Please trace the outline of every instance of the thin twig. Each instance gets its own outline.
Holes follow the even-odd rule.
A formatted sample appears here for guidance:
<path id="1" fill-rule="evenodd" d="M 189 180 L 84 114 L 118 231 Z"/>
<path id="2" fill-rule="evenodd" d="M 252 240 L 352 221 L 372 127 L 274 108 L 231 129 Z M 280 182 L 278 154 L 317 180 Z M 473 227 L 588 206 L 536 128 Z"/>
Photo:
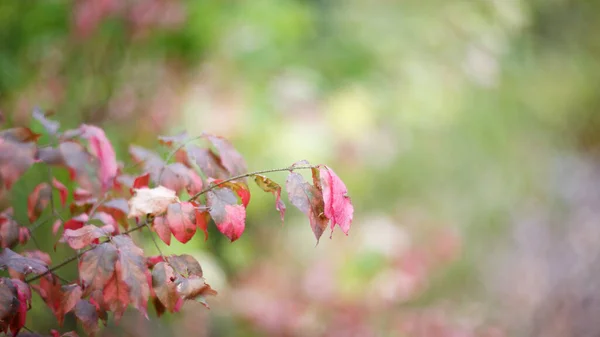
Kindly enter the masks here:
<path id="1" fill-rule="evenodd" d="M 50 268 L 46 271 L 40 274 L 34 276 L 24 281 L 28 283 L 32 282 L 48 274 L 53 272 L 58 269 L 80 258 L 83 254 L 96 248 L 99 245 L 94 245 L 82 250 L 77 254 Z M 119 235 L 124 235 L 139 230 L 147 225 L 147 220 L 143 224 L 139 225 L 128 230 Z M 107 240 L 101 243 L 109 241 Z"/>
<path id="2" fill-rule="evenodd" d="M 284 168 L 271 169 L 265 170 L 256 171 L 243 174 L 228 178 L 215 184 L 212 184 L 208 187 L 190 197 L 187 201 L 192 201 L 196 199 L 200 196 L 210 191 L 219 186 L 235 180 L 257 175 L 261 174 L 277 172 L 289 171 L 307 169 L 312 169 L 318 167 L 315 165 L 300 165 L 298 166 L 292 166 Z"/>
<path id="3" fill-rule="evenodd" d="M 147 227 L 150 232 L 150 235 L 153 242 L 161 257 L 164 261 L 166 261 L 165 257 L 155 238 L 149 225 L 149 221 L 145 221 L 143 225 Z"/>

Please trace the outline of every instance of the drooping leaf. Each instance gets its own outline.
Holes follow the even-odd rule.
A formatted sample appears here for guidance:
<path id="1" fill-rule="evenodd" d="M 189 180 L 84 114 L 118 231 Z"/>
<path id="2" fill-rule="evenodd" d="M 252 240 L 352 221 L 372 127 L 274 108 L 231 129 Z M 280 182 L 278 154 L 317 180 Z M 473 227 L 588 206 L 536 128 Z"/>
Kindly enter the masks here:
<path id="1" fill-rule="evenodd" d="M 94 336 L 98 331 L 98 315 L 96 309 L 96 307 L 87 300 L 82 299 L 77 302 L 74 312 L 76 317 L 80 320 L 83 326 L 84 331 L 90 336 Z"/>
<path id="2" fill-rule="evenodd" d="M 281 186 L 267 177 L 262 175 L 255 175 L 255 182 L 263 191 L 272 193 L 276 199 L 276 210 L 279 211 L 282 222 L 284 221 L 284 217 L 286 209 L 285 205 L 281 199 Z"/>
<path id="3" fill-rule="evenodd" d="M 245 161 L 242 156 L 233 146 L 229 141 L 224 138 L 212 135 L 206 135 L 207 139 L 213 144 L 218 151 L 223 165 L 229 172 L 231 176 L 235 176 L 243 174 L 247 172 L 247 166 Z"/>
<path id="4" fill-rule="evenodd" d="M 191 277 L 189 278 L 178 278 L 176 281 L 176 285 L 177 293 L 185 300 L 195 300 L 201 303 L 207 307 L 209 307 L 206 301 L 206 296 L 214 296 L 218 293 L 209 286 L 202 277 Z"/>
<path id="5" fill-rule="evenodd" d="M 219 231 L 229 238 L 232 242 L 238 239 L 242 234 L 245 228 L 245 221 L 246 213 L 245 208 L 241 205 L 237 204 L 237 198 L 231 189 L 227 188 L 220 188 L 211 190 L 207 194 L 207 204 L 210 208 L 209 212 L 216 224 Z"/>
<path id="6" fill-rule="evenodd" d="M 185 277 L 195 276 L 202 277 L 203 273 L 201 266 L 197 260 L 193 256 L 186 254 L 182 254 L 180 255 L 172 255 L 168 257 L 168 261 L 170 265 L 174 268 L 177 273 Z"/>
<path id="7" fill-rule="evenodd" d="M 62 296 L 60 304 L 60 308 L 57 315 L 58 323 L 62 326 L 65 314 L 73 310 L 81 298 L 82 294 L 82 290 L 80 286 L 76 284 L 72 284 L 68 285 L 65 285 L 61 287 Z"/>
<path id="8" fill-rule="evenodd" d="M 36 186 L 32 192 L 29 196 L 27 202 L 27 209 L 28 217 L 31 222 L 35 221 L 43 211 L 48 205 L 52 196 L 52 190 L 49 184 L 44 182 Z"/>
<path id="9" fill-rule="evenodd" d="M 0 271 L 8 268 L 13 270 L 18 273 L 27 275 L 31 273 L 35 274 L 39 274 L 43 273 L 47 271 L 47 267 L 46 263 L 37 259 L 33 258 L 24 257 L 14 252 L 8 248 L 4 248 L 0 255 Z"/>
<path id="10" fill-rule="evenodd" d="M 108 309 L 114 313 L 115 320 L 118 322 L 126 309 L 130 301 L 128 285 L 122 280 L 122 265 L 120 261 L 117 261 L 115 267 L 115 271 L 106 284 L 103 290 L 103 301 L 108 307 Z"/>
<path id="11" fill-rule="evenodd" d="M 86 225 L 76 230 L 66 229 L 65 230 L 60 241 L 61 242 L 66 242 L 71 248 L 76 249 L 81 249 L 91 244 L 101 237 L 108 236 L 113 232 L 115 228 L 111 225 L 107 225 L 103 227 L 98 227 L 94 225 Z"/>
<path id="12" fill-rule="evenodd" d="M 64 162 L 69 169 L 72 179 L 76 180 L 80 188 L 91 191 L 97 191 L 99 186 L 99 182 L 97 178 L 97 173 L 99 169 L 97 160 L 79 143 L 72 141 L 65 141 L 60 143 L 59 150 Z"/>
<path id="13" fill-rule="evenodd" d="M 313 232 L 318 242 L 327 226 L 328 220 L 324 214 L 324 204 L 321 190 L 305 181 L 301 174 L 290 172 L 286 181 L 286 187 L 290 203 L 296 207 L 308 217 Z"/>
<path id="14" fill-rule="evenodd" d="M 152 273 L 152 286 L 157 297 L 169 312 L 174 312 L 180 298 L 177 292 L 175 282 L 176 276 L 171 266 L 164 262 L 159 262 L 154 267 Z"/>
<path id="15" fill-rule="evenodd" d="M 17 290 L 10 279 L 6 278 L 0 278 L 0 332 L 8 332 L 10 324 L 13 320 L 17 313 L 18 309 L 20 306 L 20 302 L 18 298 Z"/>
<path id="16" fill-rule="evenodd" d="M 169 228 L 169 224 L 167 220 L 165 215 L 161 216 L 159 216 L 154 218 L 152 227 L 159 237 L 165 244 L 170 245 L 171 239 L 171 229 Z"/>
<path id="17" fill-rule="evenodd" d="M 48 133 L 53 135 L 56 134 L 60 126 L 59 122 L 47 119 L 47 115 L 42 112 L 39 108 L 35 108 L 32 115 L 34 119 L 38 121 L 46 130 Z"/>
<path id="18" fill-rule="evenodd" d="M 167 209 L 166 218 L 169 228 L 175 238 L 182 243 L 188 242 L 194 235 L 196 231 L 196 214 L 194 205 L 189 202 L 178 203 L 170 204 Z"/>
<path id="19" fill-rule="evenodd" d="M 59 320 L 59 324 L 63 324 L 61 320 L 64 315 L 61 314 L 61 303 L 63 299 L 63 293 L 61 287 L 61 282 L 54 274 L 48 274 L 43 276 L 40 280 L 39 285 L 32 285 L 33 289 L 37 292 L 54 314 Z"/>
<path id="20" fill-rule="evenodd" d="M 31 291 L 28 285 L 24 282 L 20 280 L 16 279 L 11 280 L 17 291 L 17 297 L 19 301 L 19 306 L 17 312 L 10 325 L 13 336 L 16 336 L 23 327 L 26 321 L 27 311 L 31 306 Z"/>
<path id="21" fill-rule="evenodd" d="M 120 278 L 127 286 L 129 290 L 129 296 L 134 307 L 138 309 L 142 314 L 147 315 L 147 303 L 150 292 L 146 276 L 147 268 L 143 250 L 134 244 L 130 237 L 122 235 L 114 236 L 112 240 L 117 248 L 121 270 L 120 271 Z"/>
<path id="22" fill-rule="evenodd" d="M 347 236 L 352 222 L 354 209 L 346 187 L 340 178 L 327 166 L 320 166 L 320 178 L 322 189 L 324 204 L 324 214 L 331 222 L 331 230 L 333 231 L 335 225 L 337 224 Z"/>
<path id="23" fill-rule="evenodd" d="M 169 189 L 159 185 L 158 187 L 150 189 L 148 188 L 134 189 L 134 196 L 129 201 L 129 205 L 130 211 L 128 215 L 129 218 L 136 217 L 141 217 L 149 214 L 154 215 L 158 215 L 165 212 L 170 204 L 180 202 L 180 201 L 175 192 L 175 191 Z"/>
<path id="24" fill-rule="evenodd" d="M 91 250 L 86 252 L 81 256 L 79 266 L 79 273 L 84 293 L 84 297 L 94 290 L 102 290 L 114 272 L 115 268 L 115 263 L 118 257 L 117 250 L 113 244 L 109 243 L 101 243 L 98 246 Z"/>
<path id="25" fill-rule="evenodd" d="M 208 238 L 208 231 L 209 213 L 205 211 L 201 211 L 197 207 L 195 211 L 196 215 L 196 219 L 195 219 L 197 228 L 204 232 L 205 238 L 205 242 Z"/>
<path id="26" fill-rule="evenodd" d="M 107 138 L 103 130 L 95 126 L 87 125 L 83 124 L 80 128 L 82 137 L 88 139 L 92 153 L 98 160 L 100 164 L 99 176 L 104 191 L 108 190 L 113 184 L 113 180 L 117 175 L 118 167 L 114 150 L 110 142 Z"/>

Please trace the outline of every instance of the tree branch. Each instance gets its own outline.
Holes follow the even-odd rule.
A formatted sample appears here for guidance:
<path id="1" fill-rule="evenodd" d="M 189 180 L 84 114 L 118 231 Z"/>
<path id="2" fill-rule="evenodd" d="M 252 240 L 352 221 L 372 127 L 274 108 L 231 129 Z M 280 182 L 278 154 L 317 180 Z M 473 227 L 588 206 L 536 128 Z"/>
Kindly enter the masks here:
<path id="1" fill-rule="evenodd" d="M 212 184 L 208 187 L 190 197 L 187 201 L 192 201 L 196 199 L 200 196 L 210 191 L 219 186 L 227 183 L 232 181 L 260 174 L 278 172 L 298 170 L 307 169 L 312 169 L 318 167 L 317 165 L 299 165 L 297 166 L 292 166 L 284 168 L 270 169 L 251 172 L 232 177 L 231 177 L 220 182 L 215 184 Z"/>
<path id="2" fill-rule="evenodd" d="M 74 261 L 79 259 L 83 254 L 96 248 L 99 245 L 94 245 L 82 250 L 77 254 L 50 268 L 43 273 L 34 276 L 30 278 L 25 280 L 26 284 L 32 282 L 48 274 L 53 272 L 58 269 Z M 147 225 L 147 220 L 141 224 L 130 229 L 118 235 L 124 235 L 139 230 L 143 228 Z M 107 240 L 101 243 L 109 241 Z"/>

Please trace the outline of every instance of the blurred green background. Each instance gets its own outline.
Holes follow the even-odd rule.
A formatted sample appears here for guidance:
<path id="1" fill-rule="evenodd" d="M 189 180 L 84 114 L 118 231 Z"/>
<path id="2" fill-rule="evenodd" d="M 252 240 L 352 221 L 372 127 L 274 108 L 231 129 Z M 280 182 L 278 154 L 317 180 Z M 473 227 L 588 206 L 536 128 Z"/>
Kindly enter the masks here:
<path id="1" fill-rule="evenodd" d="M 197 303 L 186 304 L 182 313 L 147 321 L 132 310 L 118 326 L 110 325 L 102 336 L 493 336 L 544 335 L 587 324 L 581 313 L 600 310 L 585 300 L 600 302 L 592 266 L 597 264 L 600 210 L 600 2 L 565 0 L 360 1 L 290 0 L 214 1 L 188 0 L 0 0 L 0 110 L 7 125 L 28 125 L 33 107 L 52 111 L 66 129 L 84 122 L 103 126 L 122 160 L 128 161 L 128 144 L 158 148 L 157 136 L 185 131 L 194 136 L 204 131 L 228 137 L 247 159 L 250 170 L 283 167 L 302 159 L 331 166 L 347 184 L 357 213 L 348 238 L 336 230 L 331 241 L 325 235 L 317 247 L 306 218 L 290 206 L 286 223 L 282 228 L 270 196 L 253 187 L 246 231 L 240 240 L 231 245 L 213 229 L 207 243 L 196 237 L 190 244 L 165 247 L 165 252 L 195 254 L 204 267 L 206 280 L 221 294 L 210 300 L 210 312 Z M 27 327 L 43 332 L 55 327 L 49 310 L 39 306 L 30 313 Z M 148 235 L 140 236 L 149 255 L 156 253 Z M 34 185 L 22 184 L 16 195 L 26 195 Z M 284 182 L 285 174 L 272 174 L 275 181 Z M 576 336 L 577 332 L 565 332 L 556 336 Z M 559 300 L 556 289 L 565 289 Z"/>

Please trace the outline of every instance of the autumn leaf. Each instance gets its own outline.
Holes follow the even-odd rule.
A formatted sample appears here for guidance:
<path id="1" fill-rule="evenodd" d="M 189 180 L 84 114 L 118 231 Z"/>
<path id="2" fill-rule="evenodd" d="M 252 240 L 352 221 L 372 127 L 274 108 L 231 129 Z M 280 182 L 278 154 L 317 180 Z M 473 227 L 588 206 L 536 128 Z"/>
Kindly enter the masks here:
<path id="1" fill-rule="evenodd" d="M 227 187 L 234 191 L 239 197 L 242 204 L 245 208 L 248 206 L 251 195 L 248 186 L 245 182 L 241 181 L 228 181 L 224 182 L 219 179 L 215 180 L 209 179 L 210 183 L 217 185 L 221 188 Z"/>
<path id="2" fill-rule="evenodd" d="M 114 226 L 108 225 L 102 227 L 98 227 L 94 225 L 86 225 L 76 230 L 66 229 L 65 230 L 60 241 L 61 242 L 66 242 L 71 248 L 76 249 L 81 249 L 91 244 L 99 238 L 101 237 L 108 236 L 115 230 Z"/>
<path id="3" fill-rule="evenodd" d="M 35 137 L 24 137 L 16 136 L 7 131 L 12 130 L 11 129 L 0 132 L 0 184 L 4 186 L 6 189 L 10 189 L 15 181 L 19 179 L 23 173 L 28 170 L 31 165 L 35 162 L 36 151 L 36 144 L 31 140 L 35 140 Z"/>
<path id="4" fill-rule="evenodd" d="M 20 274 L 39 274 L 43 273 L 47 271 L 47 267 L 46 263 L 37 259 L 33 258 L 24 257 L 16 253 L 8 248 L 4 248 L 0 255 L 0 270 L 9 268 Z"/>
<path id="5" fill-rule="evenodd" d="M 96 176 L 99 169 L 97 160 L 80 144 L 74 141 L 65 141 L 60 143 L 58 148 L 65 164 L 69 169 L 72 179 L 76 180 L 80 188 L 87 190 L 95 191 L 98 190 L 98 181 Z"/>
<path id="6" fill-rule="evenodd" d="M 180 299 L 174 282 L 176 278 L 172 268 L 168 263 L 160 262 L 154 266 L 152 273 L 152 286 L 157 297 L 169 312 L 174 312 Z"/>
<path id="7" fill-rule="evenodd" d="M 17 312 L 10 325 L 13 336 L 16 336 L 24 325 L 26 321 L 27 311 L 31 306 L 31 291 L 28 285 L 24 282 L 20 280 L 16 279 L 11 280 L 17 291 L 17 298 L 19 301 L 19 306 Z"/>
<path id="8" fill-rule="evenodd" d="M 203 231 L 205 235 L 205 242 L 208 238 L 208 229 L 209 213 L 205 211 L 201 211 L 197 207 L 195 211 L 196 215 L 196 225 L 199 229 Z"/>
<path id="9" fill-rule="evenodd" d="M 198 277 L 193 277 L 189 278 L 178 278 L 176 281 L 176 288 L 179 295 L 185 300 L 195 300 L 201 303 L 207 307 L 209 307 L 206 301 L 206 296 L 212 296 L 217 295 L 217 292 L 210 287 L 210 285 L 206 284 L 204 278 Z"/>
<path id="10" fill-rule="evenodd" d="M 166 218 L 170 230 L 175 238 L 182 243 L 186 243 L 192 238 L 196 231 L 196 214 L 194 205 L 189 202 L 178 203 L 170 204 L 167 209 Z"/>
<path id="11" fill-rule="evenodd" d="M 320 166 L 320 175 L 324 204 L 324 214 L 331 222 L 331 230 L 333 231 L 335 225 L 337 224 L 347 236 L 352 222 L 354 209 L 346 187 L 340 178 L 327 166 Z"/>
<path id="12" fill-rule="evenodd" d="M 173 255 L 169 256 L 167 260 L 177 273 L 185 277 L 195 276 L 202 277 L 203 273 L 201 266 L 195 258 L 190 255 L 186 254 L 182 254 L 180 255 Z"/>
<path id="13" fill-rule="evenodd" d="M 23 251 L 21 255 L 25 256 L 24 257 L 36 259 L 42 261 L 47 265 L 51 265 L 51 260 L 50 256 L 46 253 L 39 250 L 33 250 L 31 251 Z"/>
<path id="14" fill-rule="evenodd" d="M 246 212 L 244 206 L 236 204 L 238 201 L 236 196 L 230 188 L 220 188 L 212 190 L 207 193 L 207 204 L 210 209 L 209 212 L 216 224 L 219 231 L 229 238 L 232 242 L 238 239 L 242 234 L 245 228 L 245 222 Z"/>
<path id="15" fill-rule="evenodd" d="M 190 194 L 194 194 L 202 190 L 202 180 L 193 170 L 180 163 L 174 163 L 163 167 L 159 176 L 158 184 L 163 186 L 176 192 L 179 192 L 184 189 Z"/>
<path id="16" fill-rule="evenodd" d="M 165 162 L 156 153 L 139 146 L 132 145 L 129 149 L 129 152 L 134 162 L 139 164 L 143 164 L 143 171 L 150 173 L 151 178 L 155 181 L 157 180 L 161 170 L 165 166 Z"/>
<path id="17" fill-rule="evenodd" d="M 128 216 L 129 218 L 146 216 L 147 214 L 158 215 L 165 212 L 170 204 L 176 203 L 180 201 L 176 194 L 176 192 L 162 186 L 150 189 L 148 188 L 134 189 L 134 196 L 129 201 L 129 206 L 130 210 Z"/>
<path id="18" fill-rule="evenodd" d="M 110 278 L 104 287 L 103 292 L 103 302 L 107 305 L 109 310 L 113 312 L 116 321 L 119 321 L 127 307 L 130 301 L 128 286 L 123 282 L 121 272 L 122 274 L 122 265 L 120 261 L 117 261 L 115 267 L 115 271 Z"/>
<path id="19" fill-rule="evenodd" d="M 247 171 L 247 166 L 245 161 L 242 156 L 233 146 L 229 141 L 224 138 L 212 135 L 206 135 L 207 138 L 219 152 L 223 166 L 229 171 L 230 175 L 234 176 L 242 174 Z"/>
<path id="20" fill-rule="evenodd" d="M 98 314 L 95 306 L 88 301 L 82 299 L 77 302 L 74 312 L 76 317 L 82 322 L 84 331 L 90 336 L 94 336 L 98 331 Z"/>
<path id="21" fill-rule="evenodd" d="M 290 172 L 286 181 L 286 187 L 290 203 L 304 213 L 308 218 L 313 232 L 317 240 L 318 241 L 326 228 L 329 221 L 324 214 L 324 204 L 321 190 L 305 181 L 301 174 Z"/>
<path id="22" fill-rule="evenodd" d="M 48 205 L 52 196 L 52 189 L 48 183 L 42 183 L 37 185 L 29 196 L 27 202 L 27 209 L 28 217 L 31 222 L 35 221 L 43 211 Z"/>
<path id="23" fill-rule="evenodd" d="M 223 165 L 220 157 L 211 150 L 206 148 L 201 148 L 194 145 L 190 145 L 186 147 L 187 158 L 179 158 L 178 160 L 186 163 L 188 159 L 194 161 L 195 163 L 206 177 L 217 179 L 226 179 L 229 175 L 227 170 Z"/>
<path id="24" fill-rule="evenodd" d="M 108 214 L 120 223 L 124 228 L 128 228 L 129 224 L 127 220 L 127 216 L 130 212 L 129 204 L 127 200 L 123 198 L 115 198 L 105 202 L 98 207 L 98 211 L 104 212 Z"/>
<path id="25" fill-rule="evenodd" d="M 178 146 L 182 144 L 190 137 L 188 135 L 185 131 L 180 133 L 173 136 L 159 136 L 158 139 L 161 144 L 172 147 L 173 145 L 177 145 Z"/>
<path id="26" fill-rule="evenodd" d="M 102 290 L 114 272 L 115 268 L 115 263 L 118 257 L 117 250 L 113 244 L 109 243 L 101 243 L 93 249 L 86 252 L 81 256 L 79 264 L 79 273 L 84 293 L 84 297 L 94 290 Z"/>
<path id="27" fill-rule="evenodd" d="M 0 247 L 4 248 L 11 247 L 17 242 L 19 241 L 19 226 L 17 222 L 12 218 L 12 214 L 6 211 L 0 214 Z"/>
<path id="28" fill-rule="evenodd" d="M 149 172 L 139 176 L 134 179 L 130 193 L 133 194 L 133 190 L 142 188 L 150 186 L 149 185 L 150 176 Z"/>
<path id="29" fill-rule="evenodd" d="M 71 284 L 69 285 L 65 285 L 61 287 L 62 296 L 61 297 L 60 308 L 57 314 L 57 318 L 60 326 L 62 326 L 65 314 L 72 311 L 81 298 L 82 294 L 82 290 L 80 286 L 76 284 Z"/>
<path id="30" fill-rule="evenodd" d="M 255 182 L 263 191 L 272 193 L 276 199 L 276 210 L 278 210 L 280 214 L 281 220 L 283 223 L 286 209 L 285 205 L 281 199 L 281 186 L 267 177 L 262 175 L 255 175 Z"/>
<path id="31" fill-rule="evenodd" d="M 65 185 L 55 178 L 52 179 L 52 184 L 54 188 L 55 188 L 59 191 L 59 195 L 62 207 L 66 205 L 68 194 L 68 190 L 65 186 Z"/>
<path id="32" fill-rule="evenodd" d="M 33 285 L 32 287 L 39 295 L 59 320 L 59 324 L 62 324 L 62 318 L 64 315 L 61 316 L 61 304 L 63 297 L 63 293 L 61 287 L 61 282 L 54 274 L 48 274 L 41 277 L 39 285 Z"/>
<path id="33" fill-rule="evenodd" d="M 165 244 L 170 245 L 171 239 L 171 232 L 166 216 L 159 216 L 154 218 L 152 225 L 153 230 L 156 232 L 159 237 Z"/>
<path id="34" fill-rule="evenodd" d="M 98 160 L 100 164 L 99 177 L 104 191 L 107 191 L 112 185 L 114 179 L 117 175 L 118 168 L 116 160 L 116 156 L 113 148 L 110 142 L 107 138 L 103 130 L 95 126 L 87 125 L 83 124 L 80 128 L 82 137 L 88 139 L 92 153 Z"/>
<path id="35" fill-rule="evenodd" d="M 0 278 L 0 332 L 8 332 L 10 324 L 13 320 L 17 313 L 20 306 L 20 302 L 18 298 L 17 290 L 15 286 L 10 279 L 6 278 Z"/>
<path id="36" fill-rule="evenodd" d="M 120 278 L 127 286 L 129 290 L 129 296 L 134 307 L 146 316 L 147 303 L 150 292 L 146 276 L 147 268 L 143 250 L 134 244 L 130 237 L 122 235 L 114 236 L 112 240 L 117 248 L 118 252 L 118 260 L 120 263 Z"/>

